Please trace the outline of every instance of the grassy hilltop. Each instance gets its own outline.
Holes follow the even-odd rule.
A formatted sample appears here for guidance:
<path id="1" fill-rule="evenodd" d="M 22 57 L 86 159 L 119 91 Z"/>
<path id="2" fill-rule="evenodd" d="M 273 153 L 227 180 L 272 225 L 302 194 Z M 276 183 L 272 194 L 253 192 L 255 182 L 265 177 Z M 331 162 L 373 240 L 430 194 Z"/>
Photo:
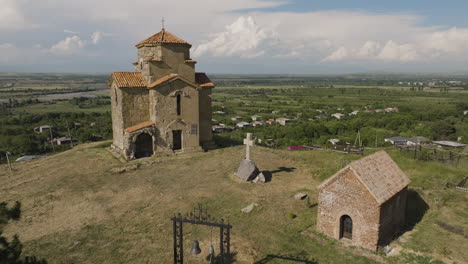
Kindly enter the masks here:
<path id="1" fill-rule="evenodd" d="M 414 228 L 392 244 L 401 254 L 388 257 L 353 248 L 348 248 L 314 233 L 316 217 L 316 186 L 352 160 L 360 157 L 325 151 L 293 152 L 255 147 L 253 156 L 261 170 L 273 171 L 272 181 L 265 184 L 242 183 L 232 175 L 244 153 L 243 147 L 234 147 L 178 157 L 152 158 L 123 163 L 106 150 L 104 143 L 82 144 L 72 150 L 38 160 L 14 165 L 14 174 L 10 176 L 5 165 L 0 167 L 0 186 L 1 200 L 12 202 L 17 200 L 22 202 L 22 215 L 20 220 L 7 225 L 4 233 L 9 237 L 17 233 L 25 246 L 24 253 L 46 258 L 51 263 L 172 263 L 172 228 L 170 217 L 178 212 L 187 213 L 200 202 L 207 207 L 212 215 L 227 218 L 233 226 L 232 235 L 232 251 L 236 253 L 237 263 L 254 263 L 273 255 L 288 255 L 304 262 L 295 262 L 273 257 L 266 263 L 315 263 L 307 260 L 323 263 L 373 263 L 378 262 L 401 263 L 428 263 L 433 258 L 449 263 L 461 263 L 468 258 L 466 237 L 458 231 L 468 229 L 468 194 L 444 188 L 446 182 L 455 183 L 467 175 L 467 171 L 439 164 L 416 161 L 401 156 L 391 148 L 387 150 L 412 180 L 409 219 Z M 203 259 L 207 255 L 211 230 L 206 227 L 192 227 L 185 225 L 186 263 L 206 263 Z M 195 258 L 188 254 L 194 239 L 199 239 L 203 253 Z M 293 197 L 299 190 L 311 194 L 311 201 L 297 201 Z M 240 209 L 254 202 L 260 205 L 249 214 L 241 213 Z M 217 230 L 213 230 L 213 243 L 216 250 L 218 246 Z M 130 168 L 127 172 L 117 173 L 123 167 Z M 429 209 L 423 214 L 424 201 Z M 312 237 L 300 233 L 312 233 Z M 292 220 L 292 213 L 298 216 Z"/>

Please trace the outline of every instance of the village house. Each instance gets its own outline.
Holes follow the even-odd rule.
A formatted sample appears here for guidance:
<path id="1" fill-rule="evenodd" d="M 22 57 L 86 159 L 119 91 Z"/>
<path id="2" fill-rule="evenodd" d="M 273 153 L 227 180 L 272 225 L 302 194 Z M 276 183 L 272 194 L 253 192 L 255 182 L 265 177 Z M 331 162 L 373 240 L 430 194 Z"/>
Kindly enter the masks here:
<path id="1" fill-rule="evenodd" d="M 341 141 L 339 139 L 333 138 L 334 139 L 329 139 L 327 142 L 331 143 L 332 145 L 336 145 Z"/>
<path id="2" fill-rule="evenodd" d="M 96 121 L 91 123 L 90 124 L 91 128 L 92 127 L 104 125 L 104 122 L 100 121 Z"/>
<path id="3" fill-rule="evenodd" d="M 287 118 L 277 118 L 276 120 L 276 124 L 277 123 L 283 126 L 286 126 L 287 123 L 291 122 L 291 120 Z"/>
<path id="4" fill-rule="evenodd" d="M 389 113 L 390 112 L 399 112 L 399 109 L 395 107 L 388 107 L 390 108 L 385 108 L 384 111 Z"/>
<path id="5" fill-rule="evenodd" d="M 468 115 L 468 110 L 466 110 L 462 113 L 465 115 Z"/>
<path id="6" fill-rule="evenodd" d="M 212 132 L 215 133 L 221 133 L 225 131 L 226 131 L 226 129 L 224 125 L 215 125 L 213 126 L 212 127 Z"/>
<path id="7" fill-rule="evenodd" d="M 345 115 L 341 113 L 335 113 L 330 116 L 334 117 L 338 119 L 341 119 L 345 117 Z"/>
<path id="8" fill-rule="evenodd" d="M 406 145 L 408 140 L 408 139 L 405 138 L 400 136 L 394 136 L 396 137 L 386 138 L 385 137 L 384 142 L 389 142 L 393 145 Z"/>
<path id="9" fill-rule="evenodd" d="M 278 110 L 274 110 L 270 113 L 274 114 L 278 114 L 281 112 Z"/>
<path id="10" fill-rule="evenodd" d="M 262 119 L 262 116 L 258 115 L 254 115 L 252 116 L 251 117 L 252 121 L 257 121 Z"/>
<path id="11" fill-rule="evenodd" d="M 190 57 L 191 44 L 169 32 L 163 28 L 160 32 L 136 44 L 138 60 L 133 63 L 135 72 L 116 72 L 112 73 L 109 83 L 111 97 L 113 138 L 112 149 L 122 153 L 128 160 L 156 155 L 171 155 L 177 153 L 197 152 L 213 147 L 211 118 L 212 120 L 211 95 L 214 85 L 205 73 L 195 72 L 195 66 L 197 62 Z"/>
<path id="12" fill-rule="evenodd" d="M 359 110 L 355 110 L 351 112 L 350 111 L 349 116 L 354 116 L 352 115 L 356 116 L 359 112 Z"/>
<path id="13" fill-rule="evenodd" d="M 248 127 L 252 127 L 252 124 L 247 122 L 240 122 L 236 124 L 236 127 L 241 128 Z"/>
<path id="14" fill-rule="evenodd" d="M 275 120 L 273 119 L 269 119 L 265 122 L 270 125 L 271 125 L 275 123 Z"/>
<path id="15" fill-rule="evenodd" d="M 263 121 L 256 121 L 252 122 L 252 124 L 254 127 L 264 125 Z"/>
<path id="16" fill-rule="evenodd" d="M 316 115 L 315 118 L 318 119 L 325 119 L 328 117 L 324 114 L 318 114 L 320 115 Z"/>
<path id="17" fill-rule="evenodd" d="M 219 115 L 225 115 L 226 113 L 222 111 L 215 111 L 214 114 Z"/>
<path id="18" fill-rule="evenodd" d="M 438 145 L 439 147 L 454 148 L 463 148 L 467 146 L 468 145 L 452 141 L 434 141 L 431 143 Z"/>
<path id="19" fill-rule="evenodd" d="M 240 116 L 233 116 L 235 117 L 231 117 L 231 121 L 238 121 L 242 120 L 242 117 Z"/>
<path id="20" fill-rule="evenodd" d="M 431 141 L 427 138 L 421 136 L 417 136 L 415 137 L 409 138 L 406 143 L 409 146 L 413 146 L 422 145 L 422 144 L 430 142 Z"/>
<path id="21" fill-rule="evenodd" d="M 42 133 L 46 131 L 48 131 L 52 129 L 52 126 L 46 125 L 45 125 L 38 127 L 34 128 L 34 131 L 37 133 Z"/>
<path id="22" fill-rule="evenodd" d="M 349 242 L 354 245 L 376 251 L 380 246 L 386 245 L 403 226 L 405 222 L 405 214 L 407 195 L 407 190 L 410 180 L 385 151 L 380 151 L 353 162 L 319 185 L 317 223 L 317 230 L 332 238 Z"/>
<path id="23" fill-rule="evenodd" d="M 53 139 L 53 143 L 57 145 L 64 145 L 69 144 L 76 141 L 69 137 L 59 137 L 61 138 L 57 138 Z"/>

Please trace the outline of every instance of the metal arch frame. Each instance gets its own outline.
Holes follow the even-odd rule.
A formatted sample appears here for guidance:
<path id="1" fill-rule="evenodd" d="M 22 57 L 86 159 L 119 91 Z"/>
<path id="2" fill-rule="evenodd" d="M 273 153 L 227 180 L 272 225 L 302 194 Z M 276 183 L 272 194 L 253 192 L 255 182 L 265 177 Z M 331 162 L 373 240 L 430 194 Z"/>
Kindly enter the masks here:
<path id="1" fill-rule="evenodd" d="M 220 228 L 220 241 L 219 246 L 221 261 L 224 264 L 228 264 L 226 257 L 230 255 L 230 235 L 232 226 L 228 223 L 225 223 L 224 219 L 219 220 L 215 218 L 208 214 L 206 209 L 203 208 L 201 204 L 199 204 L 198 207 L 194 208 L 192 212 L 184 215 L 184 216 L 179 213 L 178 215 L 171 218 L 173 225 L 173 244 L 174 264 L 184 264 L 183 245 L 183 223 L 187 223 L 197 225 L 201 225 Z"/>

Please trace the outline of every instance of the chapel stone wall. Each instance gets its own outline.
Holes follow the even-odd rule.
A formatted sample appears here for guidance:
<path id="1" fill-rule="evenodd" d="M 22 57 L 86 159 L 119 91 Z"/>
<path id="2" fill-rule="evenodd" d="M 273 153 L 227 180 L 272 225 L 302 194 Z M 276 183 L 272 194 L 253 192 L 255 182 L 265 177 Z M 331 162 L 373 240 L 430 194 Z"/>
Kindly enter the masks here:
<path id="1" fill-rule="evenodd" d="M 347 215 L 351 217 L 353 230 L 352 235 L 352 244 L 373 250 L 377 249 L 379 230 L 380 209 L 378 204 L 366 188 L 361 184 L 359 180 L 349 168 L 341 173 L 344 174 L 340 176 L 319 191 L 318 204 L 317 230 L 335 239 L 340 239 L 340 220 L 343 215 Z"/>

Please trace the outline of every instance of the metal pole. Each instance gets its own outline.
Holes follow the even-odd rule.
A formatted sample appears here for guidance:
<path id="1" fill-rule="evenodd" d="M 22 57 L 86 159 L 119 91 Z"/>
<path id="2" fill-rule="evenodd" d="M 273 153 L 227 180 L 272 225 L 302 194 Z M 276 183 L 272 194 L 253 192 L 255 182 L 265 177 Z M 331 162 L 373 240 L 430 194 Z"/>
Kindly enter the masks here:
<path id="1" fill-rule="evenodd" d="M 8 166 L 11 174 L 12 170 L 11 163 L 10 164 L 9 156 L 9 152 L 6 152 L 6 157 L 8 165 Z"/>
<path id="2" fill-rule="evenodd" d="M 230 227 L 228 227 L 227 230 L 226 236 L 227 244 L 226 251 L 228 252 L 226 252 L 229 256 L 230 254 Z"/>
<path id="3" fill-rule="evenodd" d="M 177 220 L 173 219 L 173 242 L 174 260 L 174 264 L 177 264 L 178 255 L 177 248 L 177 228 L 176 221 Z"/>
<path id="4" fill-rule="evenodd" d="M 224 233 L 223 227 L 220 227 L 220 252 L 221 262 L 224 263 L 224 241 L 223 237 Z"/>
<path id="5" fill-rule="evenodd" d="M 183 245 L 183 224 L 184 223 L 180 222 L 179 231 L 179 241 L 180 245 L 179 243 L 180 257 L 180 263 L 183 264 L 184 262 Z"/>

